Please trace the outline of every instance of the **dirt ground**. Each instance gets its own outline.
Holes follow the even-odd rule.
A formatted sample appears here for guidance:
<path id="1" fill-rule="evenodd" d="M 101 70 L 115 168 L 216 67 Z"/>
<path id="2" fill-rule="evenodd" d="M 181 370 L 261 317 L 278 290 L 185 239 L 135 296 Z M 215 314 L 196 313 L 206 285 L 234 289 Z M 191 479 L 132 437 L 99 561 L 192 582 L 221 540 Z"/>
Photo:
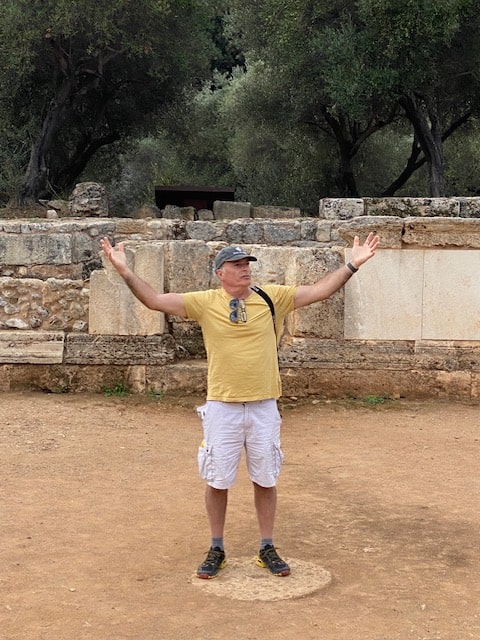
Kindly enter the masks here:
<path id="1" fill-rule="evenodd" d="M 200 581 L 193 575 L 210 543 L 203 501 L 204 485 L 197 475 L 196 454 L 202 430 L 193 407 L 202 399 L 170 399 L 13 393 L 0 395 L 1 536 L 0 541 L 0 640 L 171 640 L 224 639 L 421 640 L 465 640 L 480 637 L 480 560 L 479 407 L 460 404 L 390 402 L 380 406 L 340 403 L 283 403 L 283 446 L 285 461 L 278 487 L 279 500 L 275 543 L 292 567 L 291 576 L 277 579 L 252 563 L 259 543 L 251 489 L 244 467 L 230 497 L 226 536 L 228 565 L 214 581 Z M 311 577 L 330 575 L 331 579 L 325 586 L 301 595 L 306 572 Z M 242 591 L 241 571 L 261 588 Z"/>

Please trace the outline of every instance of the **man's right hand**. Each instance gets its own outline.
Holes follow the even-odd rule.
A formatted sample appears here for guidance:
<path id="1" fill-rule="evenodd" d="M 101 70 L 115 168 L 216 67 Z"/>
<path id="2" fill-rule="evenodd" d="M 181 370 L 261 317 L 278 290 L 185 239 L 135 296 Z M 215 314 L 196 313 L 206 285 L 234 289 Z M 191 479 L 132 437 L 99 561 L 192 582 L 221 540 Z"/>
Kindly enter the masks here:
<path id="1" fill-rule="evenodd" d="M 177 293 L 157 293 L 145 280 L 141 278 L 128 268 L 126 256 L 124 248 L 124 244 L 121 241 L 117 246 L 113 247 L 108 238 L 105 237 L 100 240 L 100 244 L 106 256 L 116 269 L 136 298 L 142 302 L 147 308 L 182 317 L 186 317 L 186 311 L 182 295 Z"/>
<path id="2" fill-rule="evenodd" d="M 127 263 L 126 256 L 124 248 L 124 243 L 120 242 L 116 247 L 112 246 L 108 238 L 105 237 L 100 240 L 100 244 L 106 256 L 115 268 L 121 273 L 125 271 L 127 267 Z"/>

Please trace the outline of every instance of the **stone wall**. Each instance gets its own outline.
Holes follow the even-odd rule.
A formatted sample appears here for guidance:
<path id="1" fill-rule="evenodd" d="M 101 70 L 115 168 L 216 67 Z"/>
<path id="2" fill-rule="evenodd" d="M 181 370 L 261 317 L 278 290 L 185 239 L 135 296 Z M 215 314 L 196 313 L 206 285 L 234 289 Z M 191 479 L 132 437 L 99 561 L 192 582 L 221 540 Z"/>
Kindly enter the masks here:
<path id="1" fill-rule="evenodd" d="M 137 302 L 109 264 L 103 265 L 98 241 L 103 235 L 125 243 L 130 265 L 159 291 L 184 291 L 218 286 L 213 271 L 213 256 L 223 243 L 245 244 L 260 260 L 253 265 L 255 282 L 309 283 L 348 260 L 353 236 L 375 231 L 381 236 L 381 250 L 349 282 L 345 289 L 326 301 L 290 314 L 279 353 L 284 395 L 328 397 L 386 395 L 416 398 L 434 397 L 478 401 L 480 377 L 480 323 L 477 319 L 480 300 L 476 282 L 480 244 L 480 200 L 475 198 L 448 199 L 322 200 L 318 218 L 303 217 L 298 209 L 252 207 L 247 203 L 215 203 L 214 211 L 192 216 L 192 211 L 170 211 L 171 217 L 136 219 L 91 217 L 43 220 L 0 220 L 0 391 L 23 388 L 53 391 L 95 391 L 122 384 L 137 392 L 198 393 L 205 392 L 205 353 L 197 324 L 149 311 Z"/>

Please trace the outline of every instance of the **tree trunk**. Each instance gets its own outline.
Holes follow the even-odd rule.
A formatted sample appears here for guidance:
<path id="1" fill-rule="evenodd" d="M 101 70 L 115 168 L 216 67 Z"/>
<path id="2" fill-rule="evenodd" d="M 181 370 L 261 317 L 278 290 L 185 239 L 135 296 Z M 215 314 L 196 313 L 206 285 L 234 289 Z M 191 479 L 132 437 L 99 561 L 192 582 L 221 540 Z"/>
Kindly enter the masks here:
<path id="1" fill-rule="evenodd" d="M 60 191 L 66 190 L 72 187 L 76 179 L 84 170 L 90 160 L 101 147 L 112 144 L 121 138 L 119 131 L 113 131 L 99 139 L 88 139 L 82 138 L 79 143 L 75 152 L 69 160 L 69 161 L 61 170 L 57 172 L 53 179 L 54 185 Z"/>
<path id="2" fill-rule="evenodd" d="M 41 131 L 37 139 L 32 145 L 29 162 L 26 172 L 23 185 L 20 192 L 20 200 L 21 204 L 35 203 L 47 191 L 48 179 L 48 159 L 54 135 L 58 129 L 60 111 L 58 105 L 54 103 L 50 107 L 43 122 Z"/>
<path id="3" fill-rule="evenodd" d="M 424 155 L 420 156 L 422 150 L 414 134 L 411 153 L 404 168 L 399 176 L 380 194 L 385 197 L 393 196 L 397 190 L 404 186 L 404 185 L 413 174 L 416 171 L 426 163 L 426 159 Z M 470 109 L 453 121 L 452 123 L 442 135 L 442 141 L 443 143 L 474 115 Z"/>
<path id="4" fill-rule="evenodd" d="M 329 113 L 328 109 L 324 106 L 323 111 L 323 116 L 329 128 L 329 135 L 333 136 L 337 144 L 339 152 L 339 170 L 338 177 L 336 181 L 341 195 L 345 197 L 358 197 L 358 191 L 351 161 L 358 149 L 358 140 L 353 141 L 349 135 L 351 131 L 345 118 L 342 117 L 338 118 Z"/>
<path id="5" fill-rule="evenodd" d="M 48 195 L 49 189 L 49 159 L 56 135 L 60 126 L 62 114 L 73 91 L 76 83 L 74 71 L 71 67 L 69 58 L 50 32 L 47 32 L 46 37 L 51 47 L 56 65 L 53 77 L 56 88 L 55 95 L 49 105 L 42 123 L 41 131 L 32 146 L 29 163 L 26 172 L 23 185 L 20 191 L 20 201 L 24 204 L 35 202 L 43 195 Z"/>
<path id="6" fill-rule="evenodd" d="M 397 190 L 404 186 L 404 185 L 416 170 L 417 170 L 426 163 L 425 155 L 418 159 L 422 151 L 414 134 L 414 138 L 410 155 L 404 168 L 400 174 L 382 193 L 382 197 L 393 197 Z"/>
<path id="7" fill-rule="evenodd" d="M 428 166 L 429 180 L 429 196 L 434 197 L 442 197 L 446 195 L 446 190 L 444 170 L 444 157 L 441 125 L 438 116 L 435 103 L 424 99 L 413 94 L 409 94 L 401 98 L 400 103 L 404 110 L 414 129 L 415 134 Z"/>
<path id="8" fill-rule="evenodd" d="M 339 174 L 338 185 L 342 196 L 347 197 L 358 197 L 359 195 L 351 162 L 352 158 L 350 151 L 344 145 L 340 145 L 340 172 Z"/>

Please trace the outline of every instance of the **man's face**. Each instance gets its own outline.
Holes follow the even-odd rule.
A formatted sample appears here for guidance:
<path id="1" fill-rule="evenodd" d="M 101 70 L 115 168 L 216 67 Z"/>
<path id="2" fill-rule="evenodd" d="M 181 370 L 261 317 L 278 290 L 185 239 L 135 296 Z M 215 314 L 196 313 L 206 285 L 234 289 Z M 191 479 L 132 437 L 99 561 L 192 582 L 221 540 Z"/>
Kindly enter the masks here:
<path id="1" fill-rule="evenodd" d="M 238 260 L 225 262 L 220 269 L 217 270 L 217 274 L 223 285 L 227 287 L 249 286 L 251 279 L 251 275 L 250 262 L 247 257 Z"/>

